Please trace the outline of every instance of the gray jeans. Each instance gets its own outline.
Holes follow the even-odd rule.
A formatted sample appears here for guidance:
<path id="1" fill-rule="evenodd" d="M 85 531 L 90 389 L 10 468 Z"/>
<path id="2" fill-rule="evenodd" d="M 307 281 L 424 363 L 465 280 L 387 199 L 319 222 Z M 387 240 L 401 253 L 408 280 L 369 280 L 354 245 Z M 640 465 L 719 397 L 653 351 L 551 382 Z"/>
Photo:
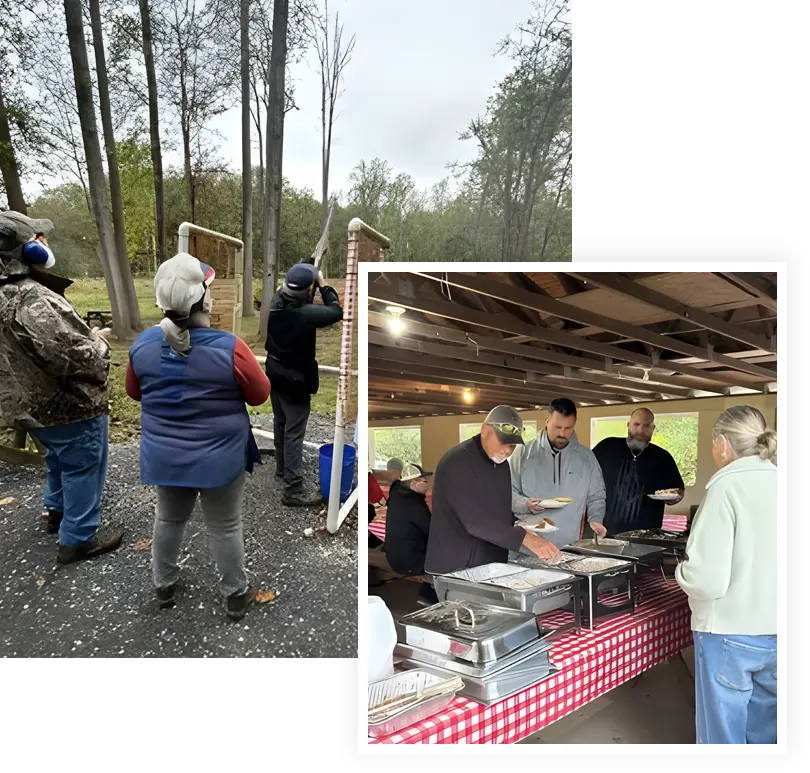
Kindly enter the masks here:
<path id="1" fill-rule="evenodd" d="M 156 588 L 166 588 L 177 582 L 180 571 L 178 560 L 187 523 L 191 518 L 199 495 L 212 553 L 221 577 L 221 592 L 225 597 L 246 591 L 248 585 L 244 567 L 244 548 L 242 518 L 243 495 L 245 476 L 243 472 L 236 480 L 225 486 L 207 489 L 158 486 L 157 491 L 158 499 L 153 533 L 152 554 L 153 582 Z"/>
<path id="2" fill-rule="evenodd" d="M 303 482 L 300 472 L 303 453 L 303 447 L 310 410 L 310 401 L 303 403 L 292 402 L 275 390 L 271 394 L 274 423 L 274 438 L 277 474 L 282 476 L 286 488 L 300 487 Z"/>

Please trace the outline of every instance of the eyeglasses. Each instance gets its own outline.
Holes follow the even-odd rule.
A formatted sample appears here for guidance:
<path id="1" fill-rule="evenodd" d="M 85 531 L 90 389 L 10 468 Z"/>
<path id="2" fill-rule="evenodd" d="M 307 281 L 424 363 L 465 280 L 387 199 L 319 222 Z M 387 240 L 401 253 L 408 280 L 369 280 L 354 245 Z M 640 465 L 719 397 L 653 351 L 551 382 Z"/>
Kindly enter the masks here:
<path id="1" fill-rule="evenodd" d="M 526 433 L 526 427 L 516 427 L 515 425 L 508 423 L 496 423 L 491 425 L 500 432 L 505 435 L 517 435 L 524 437 Z"/>

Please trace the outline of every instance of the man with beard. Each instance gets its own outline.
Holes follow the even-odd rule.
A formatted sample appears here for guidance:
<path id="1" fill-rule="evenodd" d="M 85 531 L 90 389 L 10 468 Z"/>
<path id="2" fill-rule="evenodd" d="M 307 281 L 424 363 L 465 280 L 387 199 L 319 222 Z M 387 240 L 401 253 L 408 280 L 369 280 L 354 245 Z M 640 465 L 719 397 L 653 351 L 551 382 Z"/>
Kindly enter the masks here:
<path id="1" fill-rule="evenodd" d="M 542 499 L 560 499 L 566 506 L 548 513 L 559 530 L 548 534 L 548 541 L 559 548 L 581 538 L 584 515 L 592 531 L 599 536 L 605 536 L 606 532 L 603 522 L 605 514 L 605 489 L 599 464 L 591 451 L 579 443 L 574 430 L 577 416 L 576 405 L 568 398 L 557 398 L 549 405 L 549 415 L 543 432 L 510 459 L 513 513 L 530 524 L 542 519 L 544 511 L 540 504 Z"/>
<path id="2" fill-rule="evenodd" d="M 655 430 L 654 415 L 648 408 L 637 408 L 629 417 L 627 438 L 605 438 L 592 450 L 601 466 L 607 493 L 607 516 L 604 522 L 610 534 L 617 534 L 628 530 L 662 528 L 665 502 L 650 499 L 647 495 L 662 489 L 678 489 L 679 498 L 668 504 L 675 504 L 681 501 L 684 493 L 684 483 L 671 453 L 651 442 Z"/>
<path id="3" fill-rule="evenodd" d="M 436 467 L 425 569 L 429 574 L 442 574 L 495 562 L 506 563 L 510 551 L 519 551 L 522 546 L 542 559 L 552 558 L 560 552 L 546 541 L 516 525 L 511 506 L 511 488 L 509 468 L 505 463 L 518 445 L 522 445 L 524 430 L 522 418 L 514 408 L 502 405 L 492 409 L 485 419 L 480 434 L 450 449 Z"/>

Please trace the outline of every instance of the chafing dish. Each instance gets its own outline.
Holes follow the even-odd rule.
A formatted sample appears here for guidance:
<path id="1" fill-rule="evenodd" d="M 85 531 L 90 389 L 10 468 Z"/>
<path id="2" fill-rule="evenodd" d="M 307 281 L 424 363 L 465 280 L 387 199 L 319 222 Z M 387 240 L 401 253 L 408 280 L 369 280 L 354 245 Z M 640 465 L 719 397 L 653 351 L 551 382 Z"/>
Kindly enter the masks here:
<path id="1" fill-rule="evenodd" d="M 445 601 L 405 616 L 396 623 L 398 642 L 432 651 L 441 655 L 450 655 L 476 664 L 485 663 L 507 654 L 528 642 L 540 638 L 536 616 L 528 612 L 490 606 L 472 601 L 467 602 Z"/>
<path id="2" fill-rule="evenodd" d="M 632 543 L 656 546 L 678 553 L 684 553 L 688 537 L 687 532 L 670 531 L 662 529 L 640 529 L 625 532 L 615 535 L 617 539 L 625 540 Z"/>
<path id="3" fill-rule="evenodd" d="M 649 566 L 656 566 L 660 564 L 662 558 L 665 554 L 664 548 L 646 544 L 632 543 L 625 540 L 614 540 L 608 544 L 606 539 L 600 539 L 598 543 L 593 540 L 585 539 L 565 546 L 566 551 L 590 555 L 596 555 L 612 557 L 619 557 Z"/>

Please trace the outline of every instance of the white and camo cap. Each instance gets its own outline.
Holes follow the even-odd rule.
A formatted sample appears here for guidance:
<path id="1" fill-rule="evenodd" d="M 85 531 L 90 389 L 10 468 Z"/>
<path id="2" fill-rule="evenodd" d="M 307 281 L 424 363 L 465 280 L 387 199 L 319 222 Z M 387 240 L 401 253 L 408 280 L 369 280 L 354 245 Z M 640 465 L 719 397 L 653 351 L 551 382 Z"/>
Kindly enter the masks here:
<path id="1" fill-rule="evenodd" d="M 214 269 L 187 253 L 180 253 L 161 264 L 154 279 L 155 292 L 157 305 L 165 312 L 171 312 L 173 316 L 181 318 L 186 317 L 191 313 L 192 307 L 199 303 L 205 294 L 205 289 L 209 287 L 215 276 Z"/>

